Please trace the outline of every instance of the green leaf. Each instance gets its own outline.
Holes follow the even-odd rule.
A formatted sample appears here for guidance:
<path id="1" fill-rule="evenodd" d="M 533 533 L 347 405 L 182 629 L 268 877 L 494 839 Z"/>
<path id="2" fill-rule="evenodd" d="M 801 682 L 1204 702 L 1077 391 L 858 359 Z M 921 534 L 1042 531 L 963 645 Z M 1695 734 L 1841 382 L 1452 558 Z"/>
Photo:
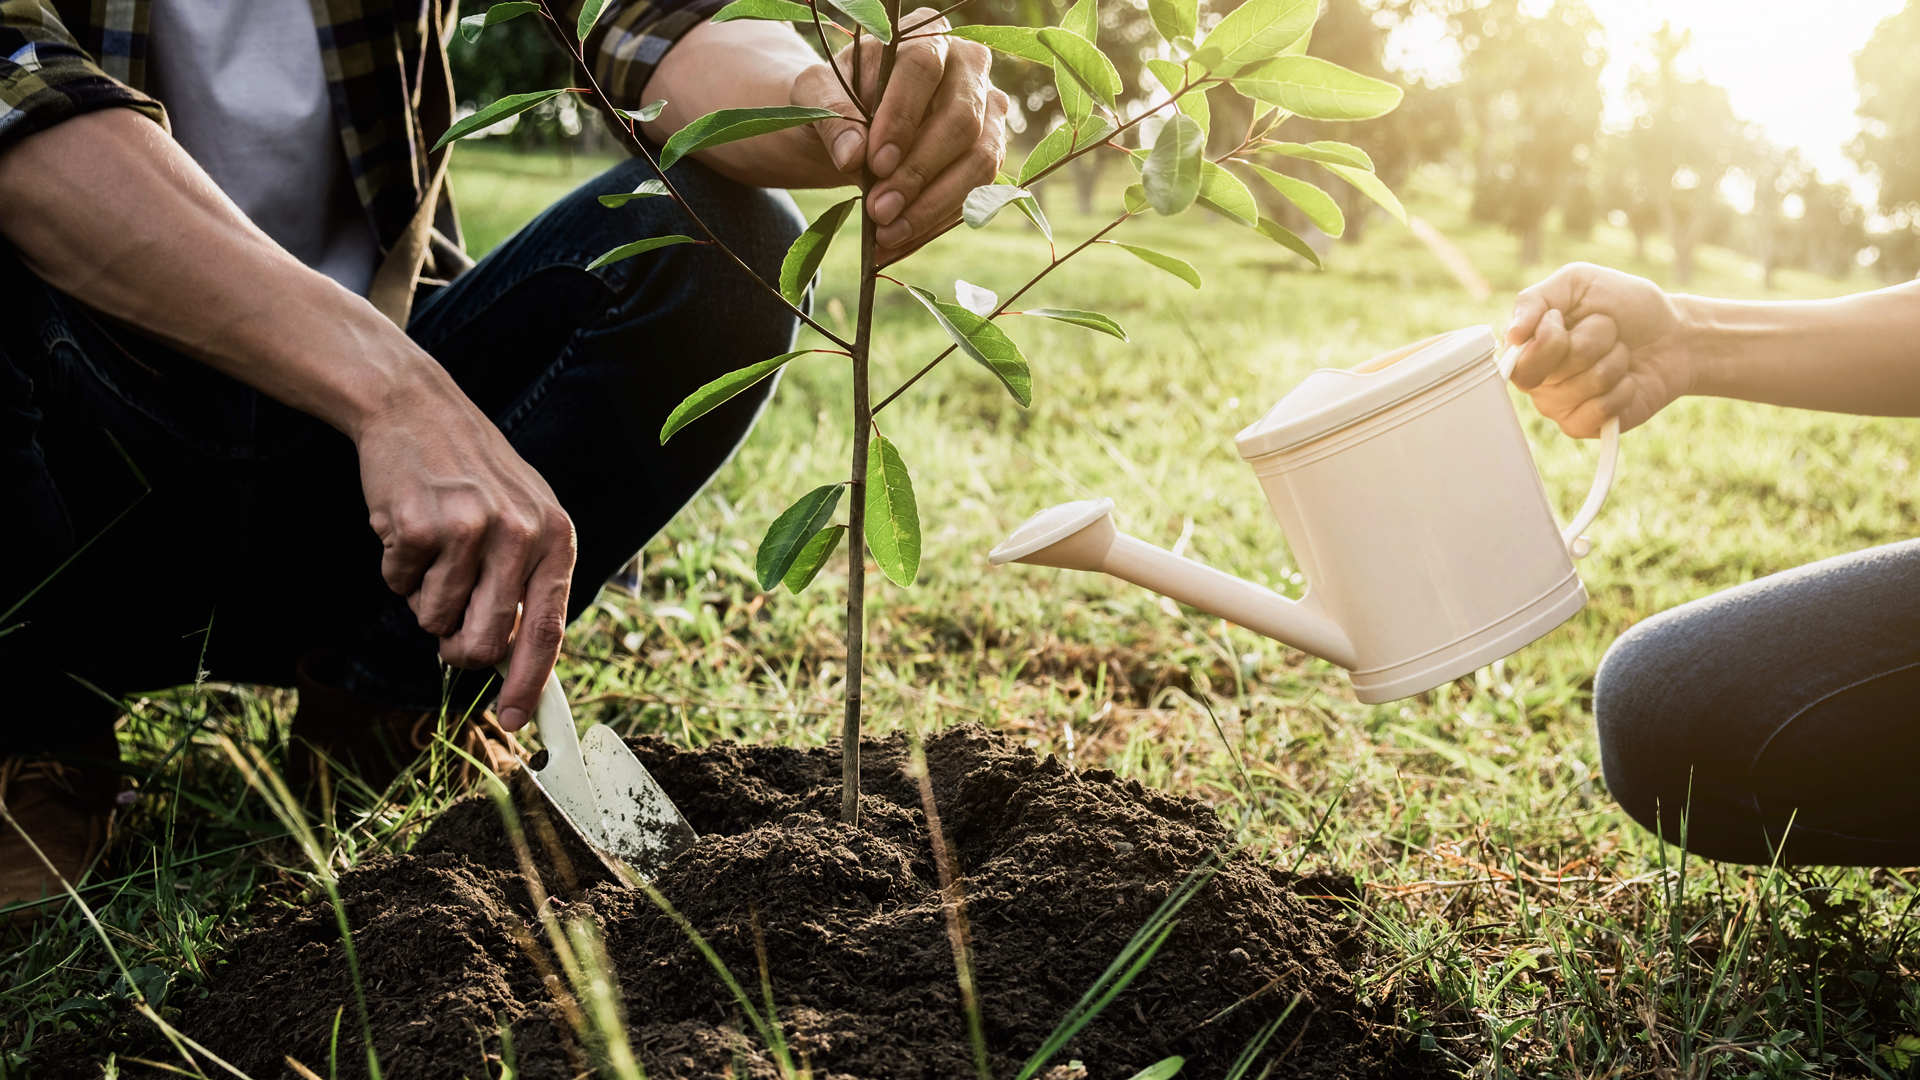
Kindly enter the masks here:
<path id="1" fill-rule="evenodd" d="M 1385 209 L 1404 225 L 1408 219 L 1406 213 L 1400 202 L 1379 178 L 1372 172 L 1333 163 L 1323 163 L 1324 167 L 1340 176 Z"/>
<path id="2" fill-rule="evenodd" d="M 113 1013 L 113 1006 L 105 1000 L 92 997 L 73 997 L 56 1006 L 48 1015 L 52 1017 L 62 1016 L 68 1013 L 77 1012 L 98 1015 L 107 1015 Z"/>
<path id="3" fill-rule="evenodd" d="M 813 8 L 787 0 L 733 0 L 709 19 L 713 24 L 742 19 L 792 22 L 812 24 Z"/>
<path id="4" fill-rule="evenodd" d="M 1200 274 L 1192 265 L 1180 259 L 1143 247 L 1110 241 L 1101 241 L 1126 251 L 1140 259 L 1181 279 L 1197 290 L 1202 286 L 1202 280 Z"/>
<path id="5" fill-rule="evenodd" d="M 1042 171 L 1060 160 L 1074 148 L 1075 132 L 1071 124 L 1062 124 L 1045 135 L 1030 152 L 1018 175 L 1018 182 L 1023 186 L 1029 183 Z"/>
<path id="6" fill-rule="evenodd" d="M 884 4 L 879 0 L 826 0 L 829 4 L 847 15 L 868 32 L 884 43 L 892 40 L 893 32 Z"/>
<path id="7" fill-rule="evenodd" d="M 1031 199 L 1032 193 L 1018 186 L 1003 184 L 988 184 L 972 188 L 963 203 L 963 219 L 967 225 L 976 229 L 984 227 L 1007 205 L 1019 199 Z"/>
<path id="8" fill-rule="evenodd" d="M 1195 59 L 1215 75 L 1232 75 L 1246 65 L 1275 56 L 1304 37 L 1310 30 L 1318 14 L 1319 0 L 1248 0 L 1223 18 L 1201 44 Z"/>
<path id="9" fill-rule="evenodd" d="M 431 149 L 436 150 L 455 140 L 534 107 L 541 103 L 566 91 L 562 88 L 508 96 L 497 100 L 450 126 Z"/>
<path id="10" fill-rule="evenodd" d="M 661 429 L 659 440 L 663 446 L 675 433 L 688 424 L 779 370 L 792 360 L 815 350 L 801 350 L 783 354 L 726 374 L 707 383 L 689 395 L 675 408 Z"/>
<path id="11" fill-rule="evenodd" d="M 1050 225 L 1037 199 L 1030 197 L 1014 201 L 1014 205 L 1043 235 L 1051 245 L 1054 239 Z"/>
<path id="12" fill-rule="evenodd" d="M 494 4 L 483 13 L 461 18 L 459 26 L 462 37 L 469 43 L 476 41 L 486 27 L 505 22 L 522 15 L 539 11 L 539 4 L 528 0 L 510 0 Z"/>
<path id="13" fill-rule="evenodd" d="M 607 0 L 585 0 L 579 14 L 577 25 L 577 40 L 583 42 L 597 22 Z"/>
<path id="14" fill-rule="evenodd" d="M 1148 0 L 1148 10 L 1155 27 L 1164 39 L 1170 42 L 1179 37 L 1193 38 L 1197 31 L 1197 0 Z"/>
<path id="15" fill-rule="evenodd" d="M 1143 184 L 1134 184 L 1127 187 L 1123 194 L 1123 200 L 1125 211 L 1129 214 L 1136 214 L 1149 207 Z"/>
<path id="16" fill-rule="evenodd" d="M 1339 164 L 1374 172 L 1374 164 L 1369 156 L 1359 148 L 1345 143 L 1330 141 L 1317 141 L 1309 144 L 1289 142 L 1277 142 L 1258 148 L 1260 152 L 1271 152 L 1302 159 L 1333 164 Z"/>
<path id="17" fill-rule="evenodd" d="M 1074 309 L 1046 308 L 1029 308 L 1019 314 L 1037 316 L 1069 323 L 1102 332 L 1126 342 L 1130 340 L 1126 332 L 1115 320 L 1101 313 Z"/>
<path id="18" fill-rule="evenodd" d="M 1076 148 L 1082 148 L 1097 145 L 1104 142 L 1118 130 L 1117 125 L 1104 116 L 1092 115 L 1076 126 L 1075 133 Z"/>
<path id="19" fill-rule="evenodd" d="M 1115 109 L 1117 95 L 1123 90 L 1123 84 L 1112 62 L 1087 39 L 1063 29 L 1051 27 L 1036 31 L 1040 43 L 1053 53 L 1075 79 L 1108 109 Z"/>
<path id="20" fill-rule="evenodd" d="M 1183 65 L 1170 60 L 1156 58 L 1147 60 L 1146 65 L 1150 72 L 1169 94 L 1178 94 L 1185 84 L 1185 70 Z"/>
<path id="21" fill-rule="evenodd" d="M 870 442 L 866 491 L 866 537 L 868 546 L 881 570 L 898 586 L 910 586 L 916 580 L 921 551 L 921 532 L 911 478 L 896 447 L 882 436 L 875 435 Z"/>
<path id="22" fill-rule="evenodd" d="M 617 208 L 633 200 L 668 195 L 668 190 L 664 182 L 658 179 L 643 180 L 632 192 L 620 193 L 599 196 L 598 200 L 604 207 Z"/>
<path id="23" fill-rule="evenodd" d="M 1338 237 L 1344 232 L 1344 217 L 1337 203 L 1326 193 L 1311 183 L 1247 162 L 1249 166 L 1279 194 L 1300 209 L 1317 227 L 1330 236 Z"/>
<path id="24" fill-rule="evenodd" d="M 790 592 L 798 594 L 809 586 L 834 553 L 847 529 L 845 525 L 833 524 L 817 532 L 798 553 L 782 580 Z"/>
<path id="25" fill-rule="evenodd" d="M 1255 226 L 1259 218 L 1258 206 L 1251 192 L 1241 180 L 1217 164 L 1203 160 L 1202 165 L 1198 201 L 1214 211 L 1239 220 L 1249 227 Z"/>
<path id="26" fill-rule="evenodd" d="M 783 261 L 780 276 L 780 292 L 789 302 L 797 306 L 827 253 L 833 239 L 859 199 L 855 196 L 835 205 L 820 214 L 792 244 Z"/>
<path id="27" fill-rule="evenodd" d="M 946 36 L 977 42 L 1008 55 L 1051 66 L 1054 58 L 1052 53 L 1039 43 L 1036 29 L 1024 27 L 985 25 L 971 25 L 951 28 Z"/>
<path id="28" fill-rule="evenodd" d="M 1142 178 L 1149 204 L 1161 215 L 1172 215 L 1182 212 L 1194 202 L 1200 191 L 1205 135 L 1195 120 L 1183 114 L 1174 114 L 1162 125 L 1143 167 Z"/>
<path id="29" fill-rule="evenodd" d="M 1058 99 L 1069 126 L 1077 129 L 1093 115 L 1093 105 L 1092 96 L 1065 62 L 1055 56 L 1053 66 Z"/>
<path id="30" fill-rule="evenodd" d="M 1175 106 L 1177 110 L 1195 119 L 1204 133 L 1210 127 L 1210 106 L 1204 90 L 1190 90 L 1182 95 L 1181 90 L 1187 81 L 1187 72 L 1183 65 L 1165 59 L 1149 59 L 1146 65 L 1157 81 L 1172 95 L 1176 95 Z"/>
<path id="31" fill-rule="evenodd" d="M 1179 1056 L 1171 1056 L 1151 1065 L 1135 1074 L 1129 1080 L 1168 1080 L 1177 1074 L 1184 1065 L 1185 1059 Z"/>
<path id="32" fill-rule="evenodd" d="M 760 545 L 756 557 L 756 571 L 762 591 L 770 591 L 781 583 L 807 544 L 826 527 L 847 485 L 842 482 L 817 487 L 787 509 L 771 524 Z"/>
<path id="33" fill-rule="evenodd" d="M 908 290 L 930 311 L 956 346 L 999 379 L 1017 403 L 1024 407 L 1031 406 L 1031 373 L 1026 360 L 1017 347 L 994 323 L 958 305 L 941 302 L 929 291 L 909 285 Z"/>
<path id="34" fill-rule="evenodd" d="M 666 246 L 698 242 L 692 236 L 676 235 L 649 238 L 617 247 L 607 252 L 590 263 L 585 269 L 591 270 Z"/>
<path id="35" fill-rule="evenodd" d="M 646 123 L 657 119 L 668 103 L 666 99 L 658 99 L 645 105 L 639 110 L 614 109 L 615 113 L 621 116 L 640 123 Z"/>
<path id="36" fill-rule="evenodd" d="M 773 106 L 756 108 L 722 109 L 698 118 L 667 140 L 660 153 L 659 166 L 663 171 L 688 154 L 710 147 L 812 123 L 825 119 L 838 119 L 840 114 L 826 109 L 797 106 Z"/>
<path id="37" fill-rule="evenodd" d="M 1370 119 L 1389 112 L 1402 100 L 1403 90 L 1392 84 L 1365 76 L 1314 56 L 1280 56 L 1232 79 L 1233 88 L 1250 97 L 1312 120 L 1343 121 Z"/>
<path id="38" fill-rule="evenodd" d="M 1061 28 L 1090 42 L 1097 42 L 1099 19 L 1097 0 L 1078 0 L 1063 16 L 1060 23 Z"/>
<path id="39" fill-rule="evenodd" d="M 1261 218 L 1255 230 L 1312 262 L 1318 268 L 1322 267 L 1320 257 L 1302 238 L 1271 219 Z"/>

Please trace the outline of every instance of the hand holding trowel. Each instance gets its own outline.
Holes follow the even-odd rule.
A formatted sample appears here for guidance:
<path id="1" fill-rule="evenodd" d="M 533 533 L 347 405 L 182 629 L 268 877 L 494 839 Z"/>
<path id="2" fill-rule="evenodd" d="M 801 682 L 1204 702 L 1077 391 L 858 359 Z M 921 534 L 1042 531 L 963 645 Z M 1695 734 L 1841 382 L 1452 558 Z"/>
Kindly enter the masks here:
<path id="1" fill-rule="evenodd" d="M 530 778 L 569 827 L 626 882 L 652 880 L 673 857 L 696 841 L 696 834 L 674 804 L 612 728 L 598 722 L 587 729 L 584 739 L 578 735 L 564 689 L 555 673 L 549 674 L 534 717 L 545 750 L 525 767 Z"/>

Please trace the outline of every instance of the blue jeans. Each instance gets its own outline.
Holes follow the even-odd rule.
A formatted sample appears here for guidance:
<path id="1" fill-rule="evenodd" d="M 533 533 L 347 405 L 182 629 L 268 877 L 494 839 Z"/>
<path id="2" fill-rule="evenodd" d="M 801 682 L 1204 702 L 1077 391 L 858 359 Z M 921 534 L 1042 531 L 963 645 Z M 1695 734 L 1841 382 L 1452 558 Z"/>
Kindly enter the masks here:
<path id="1" fill-rule="evenodd" d="M 216 680 L 291 685 L 296 659 L 316 649 L 344 653 L 346 688 L 382 705 L 436 708 L 444 691 L 436 644 L 379 577 L 380 544 L 368 524 L 354 447 L 343 434 L 96 313 L 41 281 L 0 241 L 0 612 L 31 590 L 98 532 L 96 541 L 1 626 L 19 625 L 0 639 L 0 755 L 97 747 L 118 712 L 108 698 L 190 682 L 203 670 Z M 698 232 L 668 198 L 642 199 L 610 211 L 595 196 L 631 190 L 652 171 L 637 159 L 618 165 L 564 198 L 454 282 L 418 302 L 408 329 L 549 483 L 574 522 L 579 543 L 569 616 L 696 495 L 739 446 L 774 392 L 773 380 L 742 394 L 659 446 L 662 422 L 687 393 L 723 373 L 791 349 L 797 321 L 711 246 L 677 245 L 588 272 L 585 264 L 616 245 L 645 236 Z M 768 281 L 804 223 L 786 195 L 737 185 L 690 161 L 676 169 L 676 184 L 718 234 Z"/>
<path id="2" fill-rule="evenodd" d="M 1595 708 L 1607 786 L 1631 816 L 1679 844 L 1685 814 L 1685 845 L 1696 854 L 1725 861 L 1766 864 L 1777 849 L 1784 864 L 1920 865 L 1920 544 L 1919 540 L 1874 548 L 1773 575 L 1675 608 L 1636 625 L 1611 647 L 1596 677 Z"/>

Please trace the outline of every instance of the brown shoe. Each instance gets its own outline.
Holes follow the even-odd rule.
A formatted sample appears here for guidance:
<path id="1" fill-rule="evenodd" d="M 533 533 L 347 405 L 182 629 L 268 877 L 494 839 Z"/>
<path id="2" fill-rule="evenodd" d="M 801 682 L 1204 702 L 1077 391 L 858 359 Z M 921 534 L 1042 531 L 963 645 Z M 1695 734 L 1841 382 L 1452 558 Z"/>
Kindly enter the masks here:
<path id="1" fill-rule="evenodd" d="M 296 788 L 307 787 L 327 765 L 321 755 L 339 767 L 351 769 L 373 789 L 382 790 L 431 745 L 438 728 L 438 713 L 390 708 L 360 698 L 340 685 L 343 662 L 336 654 L 314 653 L 300 659 L 296 671 L 299 699 L 291 731 L 296 745 L 289 767 L 289 778 Z M 466 723 L 455 722 L 451 740 L 497 775 L 505 776 L 530 755 L 514 736 L 500 728 L 491 711 L 475 713 Z M 465 759 L 456 759 L 453 782 L 457 788 L 471 786 L 479 777 Z"/>
<path id="2" fill-rule="evenodd" d="M 60 877 L 76 888 L 106 849 L 112 834 L 119 776 L 105 770 L 85 769 L 45 759 L 0 758 L 0 802 L 19 828 L 0 820 L 0 908 L 43 899 L 56 900 L 66 895 Z M 30 922 L 55 906 L 50 903 L 15 910 L 9 916 L 17 926 Z M 21 835 L 22 829 L 34 841 L 31 847 Z M 49 872 L 46 862 L 51 862 L 59 877 Z"/>

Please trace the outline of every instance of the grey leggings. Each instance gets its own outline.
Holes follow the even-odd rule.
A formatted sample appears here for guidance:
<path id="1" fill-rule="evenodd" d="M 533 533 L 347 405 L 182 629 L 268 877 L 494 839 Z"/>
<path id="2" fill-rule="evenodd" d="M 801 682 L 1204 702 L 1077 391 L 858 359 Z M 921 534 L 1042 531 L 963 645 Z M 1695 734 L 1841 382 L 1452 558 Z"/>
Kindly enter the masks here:
<path id="1" fill-rule="evenodd" d="M 1678 844 L 1685 813 L 1687 849 L 1708 858 L 1766 864 L 1778 848 L 1785 864 L 1920 865 L 1920 539 L 1837 557 L 1761 579 L 1675 608 L 1638 624 L 1612 645 L 1597 675 L 1594 703 L 1606 779 L 1613 794 L 1633 818 Z"/>

